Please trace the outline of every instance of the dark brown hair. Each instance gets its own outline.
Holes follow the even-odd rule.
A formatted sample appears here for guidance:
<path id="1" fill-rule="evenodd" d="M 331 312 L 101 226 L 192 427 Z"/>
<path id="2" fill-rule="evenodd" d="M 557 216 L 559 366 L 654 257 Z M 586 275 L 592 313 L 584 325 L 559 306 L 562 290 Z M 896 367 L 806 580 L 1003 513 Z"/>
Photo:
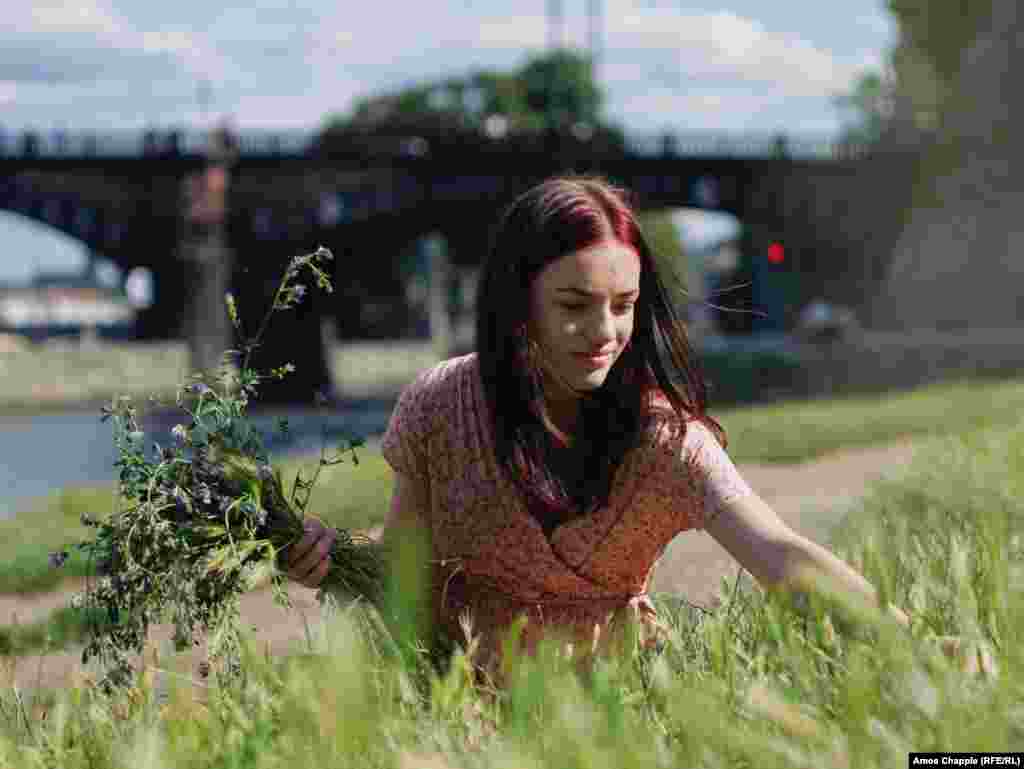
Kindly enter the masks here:
<path id="1" fill-rule="evenodd" d="M 707 426 L 725 448 L 728 441 L 720 424 L 706 414 L 706 393 L 702 373 L 690 347 L 684 324 L 679 320 L 625 191 L 597 176 L 570 176 L 551 178 L 522 194 L 506 209 L 495 231 L 482 272 L 476 312 L 476 342 L 481 378 L 490 414 L 499 465 L 521 489 L 559 516 L 607 506 L 614 475 L 629 450 L 639 445 L 651 417 L 650 402 L 659 389 L 669 401 L 685 432 L 687 420 L 697 419 Z M 552 467 L 553 439 L 543 422 L 548 416 L 534 346 L 527 334 L 531 285 L 542 269 L 560 257 L 611 238 L 633 248 L 641 259 L 640 292 L 635 308 L 633 336 L 600 388 L 583 396 L 577 441 L 581 449 L 582 466 L 560 478 Z"/>

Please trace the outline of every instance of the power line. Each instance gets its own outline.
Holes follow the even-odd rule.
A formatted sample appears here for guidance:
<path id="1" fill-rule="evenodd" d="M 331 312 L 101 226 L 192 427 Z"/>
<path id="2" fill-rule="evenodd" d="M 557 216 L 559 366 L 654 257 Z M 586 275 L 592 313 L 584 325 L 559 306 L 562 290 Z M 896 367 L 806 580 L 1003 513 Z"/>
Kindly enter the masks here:
<path id="1" fill-rule="evenodd" d="M 562 0 L 547 0 L 548 32 L 548 47 L 552 50 L 565 46 L 565 36 L 563 6 Z"/>

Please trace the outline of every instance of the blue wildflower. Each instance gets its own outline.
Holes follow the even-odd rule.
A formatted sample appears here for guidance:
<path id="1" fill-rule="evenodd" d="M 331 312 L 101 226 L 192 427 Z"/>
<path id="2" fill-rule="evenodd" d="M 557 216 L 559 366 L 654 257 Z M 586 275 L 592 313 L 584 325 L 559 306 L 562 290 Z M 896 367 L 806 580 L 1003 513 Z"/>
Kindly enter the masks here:
<path id="1" fill-rule="evenodd" d="M 68 558 L 68 553 L 65 551 L 57 551 L 49 554 L 48 558 L 50 567 L 53 568 L 60 568 Z"/>

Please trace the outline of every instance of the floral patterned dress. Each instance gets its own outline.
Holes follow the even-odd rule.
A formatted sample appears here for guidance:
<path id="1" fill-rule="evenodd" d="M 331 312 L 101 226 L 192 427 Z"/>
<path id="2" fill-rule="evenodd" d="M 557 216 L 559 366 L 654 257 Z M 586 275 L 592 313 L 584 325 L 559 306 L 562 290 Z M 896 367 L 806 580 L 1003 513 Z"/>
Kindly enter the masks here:
<path id="1" fill-rule="evenodd" d="M 605 648 L 627 617 L 640 622 L 641 639 L 654 639 L 661 629 L 646 590 L 654 565 L 670 541 L 681 531 L 700 528 L 724 502 L 753 493 L 711 432 L 697 420 L 687 421 L 686 430 L 662 393 L 649 406 L 666 418 L 654 420 L 640 445 L 629 452 L 614 477 L 608 505 L 560 524 L 546 536 L 529 498 L 499 470 L 476 353 L 444 361 L 422 372 L 402 391 L 381 444 L 381 452 L 393 469 L 421 484 L 430 509 L 421 511 L 433 545 L 432 603 L 438 625 L 450 638 L 463 641 L 459 618 L 467 613 L 481 641 L 475 662 L 488 668 L 498 661 L 505 632 L 520 615 L 526 618 L 520 641 L 531 652 L 546 631 L 556 630 L 587 649 Z"/>

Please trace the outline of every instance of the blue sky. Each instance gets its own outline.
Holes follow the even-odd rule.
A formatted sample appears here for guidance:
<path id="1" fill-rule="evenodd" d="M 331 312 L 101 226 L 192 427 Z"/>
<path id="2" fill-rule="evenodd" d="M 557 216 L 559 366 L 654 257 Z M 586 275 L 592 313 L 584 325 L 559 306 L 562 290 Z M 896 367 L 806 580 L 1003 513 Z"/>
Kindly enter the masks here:
<path id="1" fill-rule="evenodd" d="M 212 84 L 206 122 L 229 114 L 239 128 L 314 129 L 328 112 L 347 110 L 355 97 L 484 67 L 510 70 L 547 46 L 546 0 L 469 0 L 422 3 L 394 0 L 355 4 L 324 0 L 295 0 L 287 4 L 256 1 L 236 6 L 192 0 L 158 3 L 125 0 L 34 0 L 7 4 L 0 32 L 0 125 L 7 131 L 136 129 L 152 124 L 199 126 L 205 121 L 197 96 L 202 80 Z M 845 0 L 841 4 L 800 0 L 725 0 L 714 6 L 662 0 L 603 0 L 603 48 L 598 77 L 607 94 L 606 115 L 635 135 L 670 130 L 705 132 L 835 134 L 842 118 L 830 101 L 866 69 L 879 69 L 898 32 L 882 0 Z M 588 28 L 585 0 L 563 0 L 567 44 L 585 48 Z M 15 266 L 9 229 L 0 216 L 0 281 Z M 56 252 L 38 254 L 45 263 Z"/>
<path id="2" fill-rule="evenodd" d="M 212 84 L 211 112 L 231 113 L 240 126 L 313 127 L 327 111 L 346 109 L 355 96 L 482 67 L 513 68 L 529 53 L 543 50 L 547 44 L 546 0 L 415 2 L 392 0 L 355 4 L 324 0 L 296 0 L 287 4 L 256 1 L 235 7 L 195 0 L 160 3 L 118 0 L 32 0 L 7 4 L 0 34 L 0 121 L 9 128 L 100 128 L 200 122 L 196 84 L 206 77 Z M 801 0 L 726 0 L 713 7 L 668 0 L 604 0 L 603 55 L 599 76 L 609 95 L 608 114 L 636 131 L 676 128 L 766 131 L 832 132 L 838 121 L 828 97 L 848 87 L 858 70 L 878 66 L 897 33 L 882 0 L 846 0 L 836 3 Z M 563 0 L 567 44 L 586 46 L 585 0 Z"/>

